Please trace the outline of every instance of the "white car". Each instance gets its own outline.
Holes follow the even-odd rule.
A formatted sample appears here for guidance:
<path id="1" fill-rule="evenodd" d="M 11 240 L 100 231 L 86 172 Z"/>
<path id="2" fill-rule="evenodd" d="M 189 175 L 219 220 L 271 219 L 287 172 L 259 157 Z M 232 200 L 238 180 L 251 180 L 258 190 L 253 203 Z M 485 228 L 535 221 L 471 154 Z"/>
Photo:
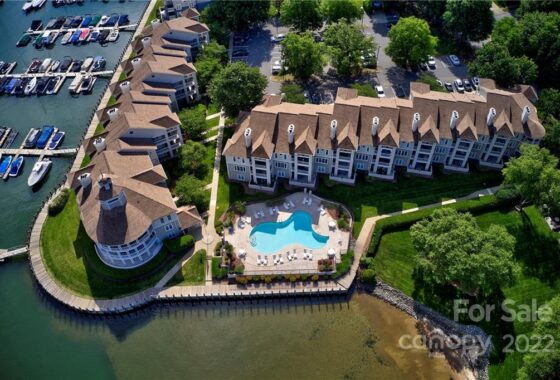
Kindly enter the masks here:
<path id="1" fill-rule="evenodd" d="M 448 57 L 450 61 L 454 66 L 458 66 L 461 65 L 461 61 L 459 59 L 456 55 L 449 55 Z"/>
<path id="2" fill-rule="evenodd" d="M 283 34 L 279 34 L 275 36 L 272 36 L 271 38 L 271 42 L 280 42 L 284 40 L 285 39 L 285 35 Z"/>
<path id="3" fill-rule="evenodd" d="M 436 62 L 434 57 L 433 56 L 429 56 L 428 59 L 428 64 L 429 68 L 434 69 L 436 68 Z"/>
<path id="4" fill-rule="evenodd" d="M 386 96 L 383 87 L 381 85 L 377 85 L 376 84 L 375 89 L 379 98 L 382 98 Z"/>
<path id="5" fill-rule="evenodd" d="M 282 70 L 282 66 L 278 65 L 273 65 L 271 71 L 272 75 L 276 75 L 280 74 L 280 73 Z"/>
<path id="6" fill-rule="evenodd" d="M 465 90 L 463 82 L 461 79 L 456 79 L 454 82 L 455 87 L 458 92 L 463 93 Z"/>

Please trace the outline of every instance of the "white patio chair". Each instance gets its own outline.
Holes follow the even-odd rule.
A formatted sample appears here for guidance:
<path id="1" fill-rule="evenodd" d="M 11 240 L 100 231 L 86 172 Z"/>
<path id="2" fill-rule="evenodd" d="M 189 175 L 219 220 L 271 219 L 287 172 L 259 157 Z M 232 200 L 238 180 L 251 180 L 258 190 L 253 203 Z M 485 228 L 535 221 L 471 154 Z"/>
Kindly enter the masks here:
<path id="1" fill-rule="evenodd" d="M 269 208 L 269 212 L 271 216 L 274 214 L 273 208 Z"/>

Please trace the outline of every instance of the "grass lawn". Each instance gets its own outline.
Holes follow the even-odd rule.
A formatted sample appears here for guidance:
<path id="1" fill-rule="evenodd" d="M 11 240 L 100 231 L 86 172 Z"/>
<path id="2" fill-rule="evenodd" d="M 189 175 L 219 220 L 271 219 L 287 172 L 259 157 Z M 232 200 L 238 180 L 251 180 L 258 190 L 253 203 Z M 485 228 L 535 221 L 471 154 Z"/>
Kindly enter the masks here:
<path id="1" fill-rule="evenodd" d="M 539 306 L 553 297 L 560 291 L 560 282 L 555 274 L 559 271 L 560 264 L 555 247 L 558 235 L 550 231 L 536 207 L 528 207 L 522 212 L 508 209 L 489 212 L 476 216 L 477 222 L 483 230 L 495 223 L 504 226 L 516 239 L 514 258 L 521 268 L 521 272 L 513 286 L 502 289 L 502 297 L 513 300 L 517 305 L 531 305 L 532 299 L 536 299 Z M 416 253 L 408 230 L 403 230 L 385 233 L 382 237 L 375 258 L 375 266 L 379 278 L 389 284 L 401 290 L 411 296 L 418 297 L 417 283 L 413 277 Z M 517 370 L 522 363 L 520 354 L 513 355 L 508 354 L 502 362 L 494 364 L 490 367 L 491 378 L 510 378 Z M 532 330 L 532 323 L 516 321 L 512 324 L 497 324 L 493 322 L 490 326 L 483 326 L 488 332 L 505 333 L 509 330 L 517 335 L 528 333 Z M 445 306 L 441 306 L 444 310 L 439 310 L 446 313 Z"/>
<path id="2" fill-rule="evenodd" d="M 201 285 L 205 283 L 206 261 L 206 250 L 200 250 L 195 252 L 191 258 L 186 262 L 181 271 L 176 273 L 167 284 L 167 286 L 184 285 Z"/>
<path id="3" fill-rule="evenodd" d="M 41 232 L 41 251 L 46 268 L 49 272 L 60 285 L 77 294 L 88 297 L 103 298 L 112 298 L 140 291 L 156 284 L 171 267 L 180 259 L 181 255 L 171 255 L 164 249 L 152 260 L 141 267 L 129 270 L 121 270 L 108 267 L 99 258 L 96 253 L 92 242 L 86 233 L 80 221 L 78 208 L 75 194 L 71 192 L 69 199 L 63 211 L 53 217 L 48 217 Z"/>
<path id="4" fill-rule="evenodd" d="M 91 156 L 90 158 L 89 154 L 85 153 L 85 154 L 80 165 L 80 168 L 82 168 L 90 164 L 91 160 Z"/>
<path id="5" fill-rule="evenodd" d="M 102 123 L 98 123 L 94 132 L 94 136 L 103 133 L 105 129 Z"/>
<path id="6" fill-rule="evenodd" d="M 107 107 L 111 107 L 113 105 L 117 103 L 117 99 L 113 96 L 111 95 L 108 101 L 107 106 Z"/>
<path id="7" fill-rule="evenodd" d="M 215 103 L 209 103 L 207 109 L 207 116 L 212 115 L 220 112 L 220 106 Z"/>
<path id="8" fill-rule="evenodd" d="M 214 117 L 216 118 L 208 119 L 207 118 L 206 123 L 207 129 L 212 129 L 210 128 L 217 127 L 219 124 L 220 118 L 218 117 Z"/>

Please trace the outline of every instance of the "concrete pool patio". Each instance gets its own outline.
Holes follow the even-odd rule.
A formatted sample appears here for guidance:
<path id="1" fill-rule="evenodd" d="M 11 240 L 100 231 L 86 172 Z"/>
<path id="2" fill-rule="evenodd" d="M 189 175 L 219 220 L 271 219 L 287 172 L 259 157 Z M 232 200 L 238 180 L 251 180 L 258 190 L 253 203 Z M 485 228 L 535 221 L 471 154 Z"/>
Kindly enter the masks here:
<path id="1" fill-rule="evenodd" d="M 341 230 L 337 227 L 336 210 L 338 203 L 322 199 L 310 193 L 299 192 L 279 198 L 272 203 L 268 202 L 251 203 L 247 205 L 245 215 L 237 219 L 232 228 L 224 230 L 225 238 L 234 248 L 236 254 L 240 256 L 245 266 L 244 273 L 249 275 L 278 274 L 311 274 L 318 273 L 318 260 L 335 257 L 336 264 L 340 262 L 341 255 L 346 253 L 349 246 L 352 220 L 349 224 L 351 228 L 347 231 Z M 259 252 L 252 246 L 250 234 L 254 227 L 265 222 L 283 222 L 290 218 L 297 211 L 303 211 L 311 215 L 313 231 L 328 238 L 326 244 L 318 249 L 311 249 L 299 243 L 289 244 L 275 252 L 266 254 Z M 290 260 L 290 256 L 295 253 L 297 257 Z M 310 253 L 312 258 L 306 257 Z"/>

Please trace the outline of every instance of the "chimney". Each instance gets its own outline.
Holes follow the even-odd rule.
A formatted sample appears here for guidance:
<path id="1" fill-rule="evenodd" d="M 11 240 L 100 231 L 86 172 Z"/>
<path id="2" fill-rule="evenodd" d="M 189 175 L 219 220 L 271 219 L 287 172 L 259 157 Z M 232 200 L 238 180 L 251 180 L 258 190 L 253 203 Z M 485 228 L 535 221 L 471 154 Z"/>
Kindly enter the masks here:
<path id="1" fill-rule="evenodd" d="M 372 136 L 373 136 L 377 135 L 378 131 L 379 124 L 380 122 L 378 117 L 376 116 L 377 117 L 373 117 L 372 121 L 372 125 L 371 132 Z"/>
<path id="2" fill-rule="evenodd" d="M 142 43 L 144 49 L 149 47 L 151 44 L 151 37 L 145 37 L 141 39 Z"/>
<path id="3" fill-rule="evenodd" d="M 252 132 L 251 128 L 246 128 L 244 132 L 245 144 L 247 148 L 251 147 L 252 143 Z"/>
<path id="4" fill-rule="evenodd" d="M 125 81 L 121 83 L 120 82 L 119 86 L 121 90 L 122 94 L 125 94 L 129 92 L 130 90 L 130 83 L 129 81 Z"/>
<path id="5" fill-rule="evenodd" d="M 331 140 L 335 140 L 336 138 L 337 124 L 337 120 L 333 119 L 331 122 L 330 127 L 330 136 Z"/>
<path id="6" fill-rule="evenodd" d="M 136 70 L 140 65 L 142 59 L 140 57 L 136 57 L 131 60 L 131 65 L 132 63 L 133 70 Z"/>
<path id="7" fill-rule="evenodd" d="M 157 19 L 155 19 L 151 21 L 151 25 L 154 30 L 160 25 L 160 20 L 156 18 Z"/>
<path id="8" fill-rule="evenodd" d="M 489 127 L 493 125 L 496 115 L 496 109 L 492 107 L 491 109 L 490 107 L 487 117 L 487 126 L 489 126 Z"/>
<path id="9" fill-rule="evenodd" d="M 113 108 L 109 110 L 108 109 L 107 114 L 111 122 L 115 120 L 117 120 L 116 119 L 118 115 L 118 108 Z"/>
<path id="10" fill-rule="evenodd" d="M 112 186 L 112 182 L 110 177 L 105 177 L 102 173 L 99 177 L 98 181 L 98 185 L 101 190 L 105 190 L 107 191 L 111 190 Z"/>
<path id="11" fill-rule="evenodd" d="M 457 111 L 452 111 L 450 121 L 450 128 L 455 131 L 459 117 L 459 115 Z"/>
<path id="12" fill-rule="evenodd" d="M 78 179 L 81 185 L 84 189 L 90 186 L 92 182 L 90 173 L 84 173 L 79 176 Z"/>
<path id="13" fill-rule="evenodd" d="M 417 131 L 419 122 L 420 122 L 420 114 L 418 113 L 414 113 L 412 121 L 412 131 L 415 132 Z"/>
<path id="14" fill-rule="evenodd" d="M 522 113 L 521 118 L 523 124 L 527 124 L 529 116 L 530 116 L 531 112 L 529 106 L 525 106 L 523 109 Z"/>
<path id="15" fill-rule="evenodd" d="M 94 138 L 93 145 L 98 153 L 102 152 L 105 149 L 106 145 L 105 139 L 101 137 Z"/>
<path id="16" fill-rule="evenodd" d="M 294 124 L 290 124 L 288 127 L 288 142 L 289 144 L 293 144 L 294 142 L 295 131 L 295 127 Z"/>

